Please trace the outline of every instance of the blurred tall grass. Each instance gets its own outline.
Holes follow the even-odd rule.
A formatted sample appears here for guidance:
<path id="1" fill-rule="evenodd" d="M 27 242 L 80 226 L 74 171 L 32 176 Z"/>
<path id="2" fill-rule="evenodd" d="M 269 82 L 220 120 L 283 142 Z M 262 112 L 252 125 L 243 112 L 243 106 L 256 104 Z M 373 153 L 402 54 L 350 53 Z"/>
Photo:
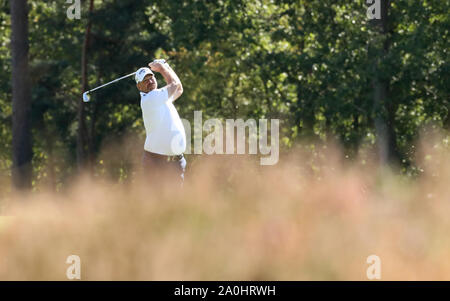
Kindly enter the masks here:
<path id="1" fill-rule="evenodd" d="M 311 158 L 304 152 L 295 150 L 283 155 L 276 166 L 259 166 L 256 158 L 240 156 L 204 156 L 191 162 L 183 191 L 176 190 L 171 183 L 156 186 L 143 180 L 137 175 L 120 183 L 100 177 L 81 176 L 57 192 L 44 188 L 28 193 L 2 191 L 0 226 L 0 280 L 66 280 L 66 258 L 73 254 L 81 257 L 81 276 L 83 280 L 366 280 L 367 256 L 374 254 L 381 258 L 382 280 L 450 280 L 450 261 L 446 260 L 450 252 L 449 222 L 450 210 L 450 152 L 442 137 L 428 137 L 420 143 L 416 161 L 422 172 L 415 178 L 399 175 L 387 168 L 378 166 L 375 159 L 369 156 L 349 162 L 336 146 L 328 145 L 323 148 L 314 170 L 310 167 Z M 2 179 L 2 187 L 6 187 L 8 179 Z"/>

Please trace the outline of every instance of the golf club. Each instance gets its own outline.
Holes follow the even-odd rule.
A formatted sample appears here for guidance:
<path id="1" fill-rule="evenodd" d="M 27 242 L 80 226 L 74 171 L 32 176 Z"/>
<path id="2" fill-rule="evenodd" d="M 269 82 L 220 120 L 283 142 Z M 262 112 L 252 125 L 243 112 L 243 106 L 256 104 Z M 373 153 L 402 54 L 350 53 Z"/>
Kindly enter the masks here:
<path id="1" fill-rule="evenodd" d="M 107 83 L 92 89 L 87 91 L 83 93 L 83 100 L 84 102 L 88 102 L 90 101 L 90 97 L 89 93 L 114 83 L 119 81 L 125 78 L 127 78 L 136 74 L 136 72 L 134 72 L 132 73 L 116 79 Z M 163 59 L 160 60 L 154 60 L 154 62 L 160 61 L 160 62 L 164 63 L 167 61 Z"/>

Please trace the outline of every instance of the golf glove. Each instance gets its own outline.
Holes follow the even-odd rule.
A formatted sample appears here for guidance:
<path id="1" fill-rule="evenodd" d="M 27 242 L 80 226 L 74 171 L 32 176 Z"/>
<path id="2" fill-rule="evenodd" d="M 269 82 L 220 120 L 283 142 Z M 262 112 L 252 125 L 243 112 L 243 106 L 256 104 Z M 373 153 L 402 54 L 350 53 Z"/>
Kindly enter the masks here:
<path id="1" fill-rule="evenodd" d="M 163 59 L 157 59 L 152 62 L 157 63 L 165 64 L 167 62 Z"/>

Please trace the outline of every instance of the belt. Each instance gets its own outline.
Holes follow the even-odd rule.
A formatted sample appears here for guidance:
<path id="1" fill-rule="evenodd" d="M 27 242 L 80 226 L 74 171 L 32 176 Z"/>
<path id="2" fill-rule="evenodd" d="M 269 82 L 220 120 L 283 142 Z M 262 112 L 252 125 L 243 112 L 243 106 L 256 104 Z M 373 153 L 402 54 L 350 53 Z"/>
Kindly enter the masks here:
<path id="1" fill-rule="evenodd" d="M 144 151 L 145 154 L 153 158 L 160 159 L 170 162 L 173 161 L 179 161 L 184 158 L 183 154 L 170 156 L 158 154 L 146 151 Z"/>

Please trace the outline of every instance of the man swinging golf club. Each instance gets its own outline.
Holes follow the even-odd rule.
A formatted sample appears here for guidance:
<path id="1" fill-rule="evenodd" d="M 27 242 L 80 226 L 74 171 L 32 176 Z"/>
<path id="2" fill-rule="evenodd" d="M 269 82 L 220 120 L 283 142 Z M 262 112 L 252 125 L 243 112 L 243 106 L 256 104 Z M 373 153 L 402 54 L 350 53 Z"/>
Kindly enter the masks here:
<path id="1" fill-rule="evenodd" d="M 141 107 L 146 133 L 146 137 L 142 162 L 144 174 L 154 180 L 168 177 L 181 186 L 184 180 L 184 174 L 186 166 L 186 161 L 183 154 L 186 148 L 186 137 L 184 127 L 177 111 L 173 104 L 176 99 L 180 97 L 183 92 L 183 88 L 179 78 L 170 66 L 163 60 L 156 60 L 148 64 L 150 68 L 145 67 L 137 70 L 135 76 L 136 84 L 141 96 Z M 159 89 L 158 88 L 156 79 L 152 71 L 161 73 L 167 85 Z"/>

